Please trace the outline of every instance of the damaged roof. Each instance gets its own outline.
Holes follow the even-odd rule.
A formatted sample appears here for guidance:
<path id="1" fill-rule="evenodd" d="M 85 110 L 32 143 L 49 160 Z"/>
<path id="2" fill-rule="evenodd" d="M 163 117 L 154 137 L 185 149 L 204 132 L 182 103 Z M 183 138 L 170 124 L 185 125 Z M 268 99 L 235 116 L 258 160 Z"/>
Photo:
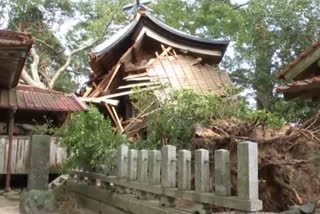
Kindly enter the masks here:
<path id="1" fill-rule="evenodd" d="M 90 63 L 94 73 L 99 75 L 102 71 L 111 70 L 112 65 L 116 64 L 122 55 L 135 43 L 138 38 L 145 37 L 164 45 L 180 50 L 194 54 L 203 58 L 206 63 L 211 64 L 218 64 L 221 60 L 229 44 L 229 41 L 213 40 L 204 39 L 189 35 L 173 28 L 165 24 L 157 19 L 148 12 L 141 9 L 134 20 L 128 25 L 102 44 L 96 47 L 91 55 L 91 61 Z"/>
<path id="2" fill-rule="evenodd" d="M 315 42 L 308 48 L 299 55 L 295 60 L 291 62 L 283 69 L 277 73 L 277 78 L 282 79 L 288 80 L 297 79 L 303 79 L 303 76 L 309 75 L 303 73 L 308 73 L 313 72 L 308 70 L 310 67 L 312 70 L 312 66 L 316 63 L 317 64 L 319 62 L 320 58 L 320 39 Z"/>
<path id="3" fill-rule="evenodd" d="M 23 69 L 26 58 L 31 48 L 34 41 L 31 35 L 27 33 L 13 32 L 8 31 L 0 30 L 0 88 L 7 88 L 7 89 L 16 87 L 19 81 L 21 73 Z"/>
<path id="4" fill-rule="evenodd" d="M 47 89 L 42 89 L 32 86 L 23 85 L 19 85 L 13 89 L 0 89 L 0 108 L 9 109 L 16 108 L 14 109 L 23 110 L 50 111 L 51 112 L 73 112 L 82 111 L 87 109 L 87 105 L 82 102 L 74 95 L 68 95 L 61 92 L 56 91 Z"/>
<path id="5" fill-rule="evenodd" d="M 302 96 L 305 98 L 310 98 L 319 97 L 320 95 L 320 76 L 317 76 L 312 78 L 296 81 L 287 85 L 278 87 L 277 89 L 277 93 L 283 93 L 286 100 L 287 99 L 293 99 L 297 97 Z"/>

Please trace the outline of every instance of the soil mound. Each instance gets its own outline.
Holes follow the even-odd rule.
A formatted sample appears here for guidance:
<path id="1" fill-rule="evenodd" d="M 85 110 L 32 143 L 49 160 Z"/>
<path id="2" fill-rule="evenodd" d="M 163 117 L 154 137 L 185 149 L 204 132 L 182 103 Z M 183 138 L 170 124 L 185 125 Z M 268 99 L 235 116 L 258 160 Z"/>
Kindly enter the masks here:
<path id="1" fill-rule="evenodd" d="M 237 156 L 237 143 L 245 141 L 252 141 L 258 143 L 259 155 L 259 195 L 264 205 L 264 211 L 277 212 L 287 210 L 292 207 L 304 204 L 310 202 L 320 204 L 320 176 L 319 171 L 320 167 L 320 136 L 319 129 L 314 125 L 317 118 L 315 118 L 300 127 L 295 127 L 288 125 L 278 130 L 268 128 L 262 124 L 257 122 L 246 122 L 233 119 L 227 120 L 212 121 L 207 127 L 196 127 L 192 141 L 192 150 L 203 148 L 207 149 L 211 152 L 210 157 L 211 161 L 215 160 L 213 151 L 219 149 L 226 149 L 231 152 L 232 174 L 232 193 L 236 195 L 237 184 L 236 180 L 237 176 L 236 164 Z"/>

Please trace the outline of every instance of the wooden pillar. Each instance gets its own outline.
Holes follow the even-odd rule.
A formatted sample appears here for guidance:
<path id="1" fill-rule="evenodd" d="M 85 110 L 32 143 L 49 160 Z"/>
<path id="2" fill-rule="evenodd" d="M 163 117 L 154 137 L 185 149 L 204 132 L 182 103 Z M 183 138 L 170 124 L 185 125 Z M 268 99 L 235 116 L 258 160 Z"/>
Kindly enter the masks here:
<path id="1" fill-rule="evenodd" d="M 9 115 L 8 131 L 9 143 L 8 154 L 7 167 L 6 182 L 5 191 L 7 192 L 11 191 L 10 182 L 11 184 L 11 172 L 12 154 L 13 135 L 14 125 L 14 118 L 16 110 L 17 109 L 11 109 Z"/>

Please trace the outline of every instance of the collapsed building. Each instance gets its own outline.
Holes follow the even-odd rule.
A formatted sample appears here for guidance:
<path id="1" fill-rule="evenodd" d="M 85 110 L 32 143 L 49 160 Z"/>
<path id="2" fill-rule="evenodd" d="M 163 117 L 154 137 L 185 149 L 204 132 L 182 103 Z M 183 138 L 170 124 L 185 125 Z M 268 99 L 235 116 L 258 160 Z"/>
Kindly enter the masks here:
<path id="1" fill-rule="evenodd" d="M 188 35 L 172 28 L 163 23 L 150 14 L 144 7 L 141 7 L 134 19 L 130 24 L 121 30 L 108 40 L 96 47 L 90 57 L 90 63 L 92 70 L 90 77 L 91 87 L 87 87 L 86 91 L 82 95 L 82 100 L 87 102 L 100 103 L 113 120 L 119 129 L 122 130 L 121 120 L 125 120 L 133 116 L 133 109 L 130 102 L 129 95 L 133 93 L 132 89 L 138 87 L 142 90 L 153 90 L 158 98 L 166 98 L 172 90 L 183 89 L 192 89 L 198 92 L 213 92 L 220 96 L 226 95 L 227 86 L 232 84 L 231 80 L 227 72 L 218 71 L 217 66 L 221 61 L 230 41 L 212 40 L 202 39 Z"/>

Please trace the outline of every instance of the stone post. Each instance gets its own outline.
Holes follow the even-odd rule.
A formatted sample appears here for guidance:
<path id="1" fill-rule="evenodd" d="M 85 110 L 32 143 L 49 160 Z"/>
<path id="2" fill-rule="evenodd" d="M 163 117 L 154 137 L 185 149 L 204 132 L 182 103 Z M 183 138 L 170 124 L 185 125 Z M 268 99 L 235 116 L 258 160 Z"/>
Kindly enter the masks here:
<path id="1" fill-rule="evenodd" d="M 216 195 L 223 196 L 230 196 L 231 194 L 231 184 L 230 157 L 230 152 L 227 150 L 221 149 L 215 151 L 215 191 Z"/>
<path id="2" fill-rule="evenodd" d="M 178 154 L 178 177 L 178 188 L 182 190 L 191 190 L 191 152 L 186 150 L 180 150 Z"/>
<path id="3" fill-rule="evenodd" d="M 139 150 L 138 153 L 138 181 L 141 183 L 147 183 L 148 181 L 148 151 L 146 150 Z"/>
<path id="4" fill-rule="evenodd" d="M 125 178 L 127 177 L 127 173 L 128 155 L 128 146 L 124 145 L 122 145 L 118 147 L 117 154 L 117 175 L 120 179 Z"/>
<path id="5" fill-rule="evenodd" d="M 130 151 L 129 149 L 128 158 L 128 179 L 129 181 L 133 181 L 137 180 L 137 150 L 135 150 L 131 149 Z"/>
<path id="6" fill-rule="evenodd" d="M 200 149 L 195 151 L 195 191 L 198 192 L 209 192 L 210 188 L 210 185 L 209 180 L 210 182 L 209 173 L 209 151 L 204 149 Z"/>
<path id="7" fill-rule="evenodd" d="M 28 179 L 28 190 L 36 189 L 41 190 L 47 190 L 48 188 L 49 177 L 50 145 L 50 136 L 42 135 L 33 135 L 32 137 L 31 135 L 30 152 L 30 159 Z"/>
<path id="8" fill-rule="evenodd" d="M 251 142 L 246 142 L 238 144 L 237 150 L 238 164 L 238 197 L 245 200 L 258 200 L 258 148 L 257 143 Z"/>
<path id="9" fill-rule="evenodd" d="M 171 188 L 175 188 L 176 184 L 176 147 L 171 145 L 167 145 L 162 147 L 162 154 L 161 173 L 161 185 L 164 187 Z"/>
<path id="10" fill-rule="evenodd" d="M 161 152 L 156 150 L 153 150 L 149 151 L 149 184 L 154 185 L 159 185 L 160 183 L 160 178 L 161 160 Z"/>

